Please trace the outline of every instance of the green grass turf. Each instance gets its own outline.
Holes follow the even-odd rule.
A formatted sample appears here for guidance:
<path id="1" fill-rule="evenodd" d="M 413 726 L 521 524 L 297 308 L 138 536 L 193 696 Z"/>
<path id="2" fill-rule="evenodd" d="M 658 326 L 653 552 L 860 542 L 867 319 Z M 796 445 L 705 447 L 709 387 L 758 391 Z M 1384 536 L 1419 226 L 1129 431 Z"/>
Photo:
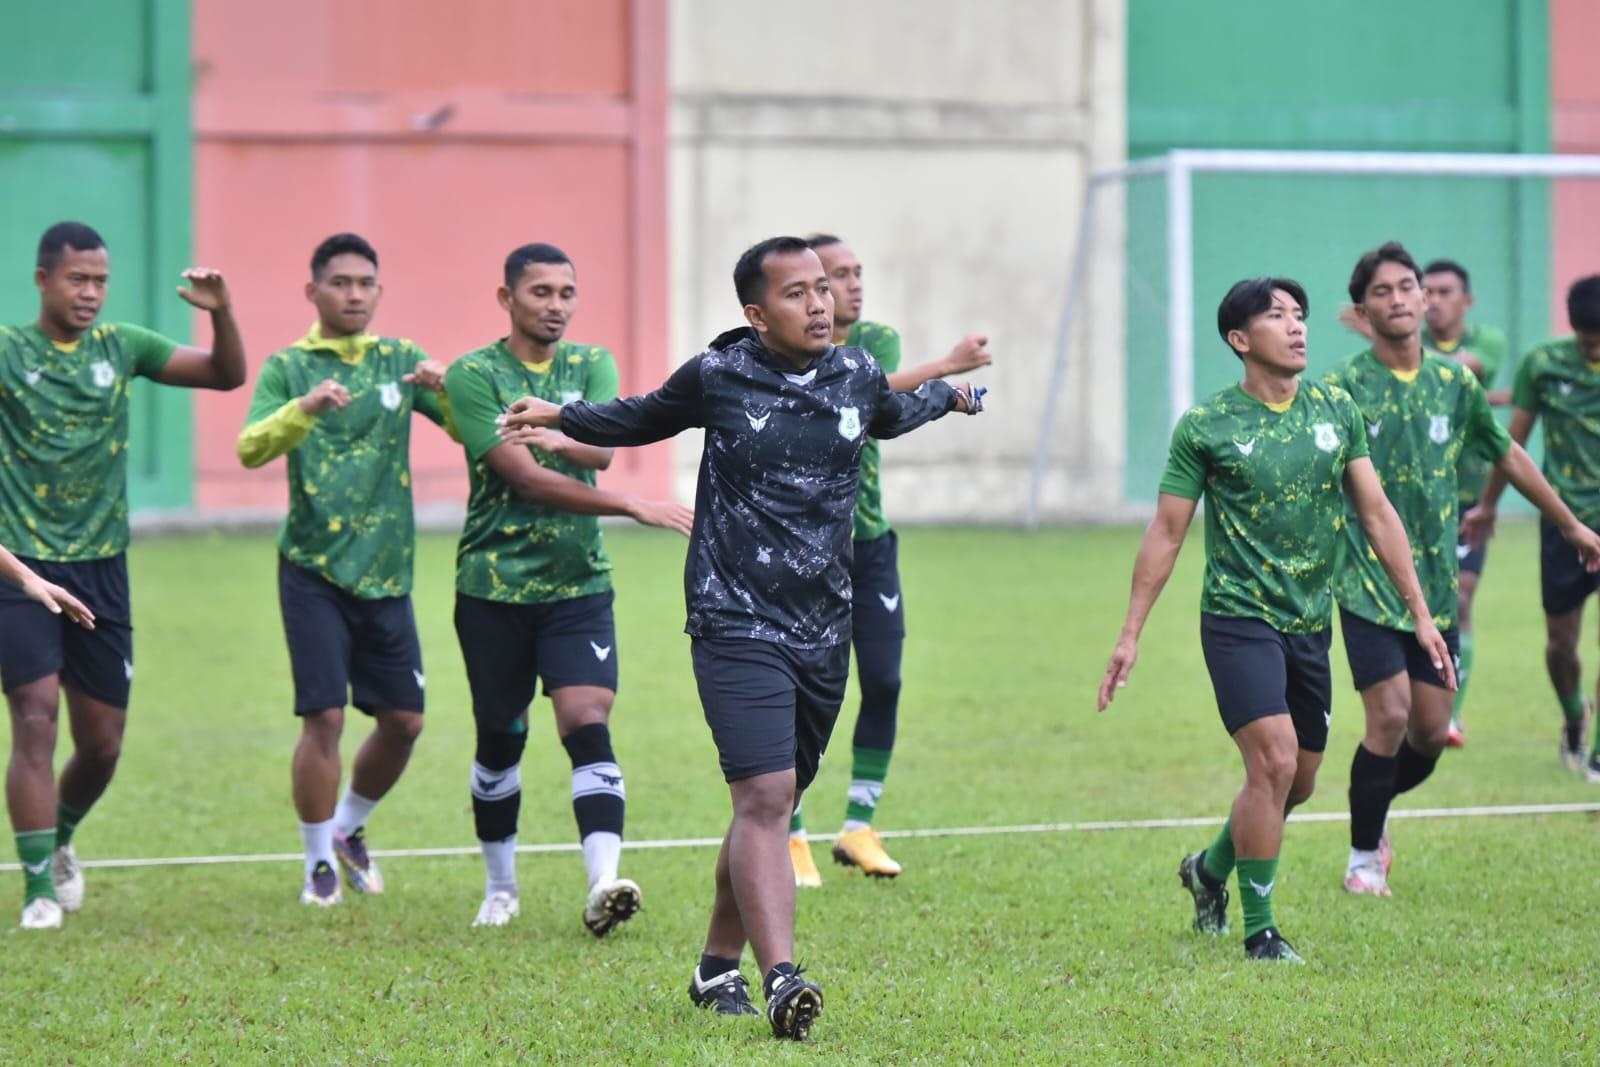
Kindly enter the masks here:
<path id="1" fill-rule="evenodd" d="M 475 856 L 387 860 L 388 894 L 319 914 L 296 904 L 297 863 L 89 870 L 87 907 L 58 934 L 0 931 L 0 1062 L 491 1062 L 518 1059 L 641 1062 L 805 1061 L 1591 1063 L 1600 1058 L 1600 934 L 1591 919 L 1600 877 L 1592 815 L 1397 821 L 1393 899 L 1350 899 L 1339 889 L 1348 841 L 1343 823 L 1292 825 L 1275 895 L 1279 924 L 1311 962 L 1304 968 L 1247 965 L 1236 938 L 1213 942 L 1188 930 L 1191 909 L 1174 876 L 1179 857 L 1209 840 L 1208 829 L 928 838 L 890 842 L 907 873 L 894 883 L 871 882 L 832 866 L 818 841 L 826 886 L 801 893 L 797 955 L 826 986 L 827 1010 L 805 1047 L 773 1043 L 762 1019 L 719 1020 L 692 1009 L 683 991 L 704 932 L 712 856 L 708 848 L 628 852 L 623 869 L 645 887 L 645 911 L 603 943 L 582 930 L 583 866 L 574 853 L 520 856 L 523 915 L 505 930 L 472 930 L 482 872 Z M 1109 713 L 1096 715 L 1092 698 L 1120 622 L 1138 530 L 1110 528 L 1043 532 L 907 529 L 901 549 L 910 626 L 900 738 L 879 820 L 883 829 L 1215 815 L 1220 820 L 1240 779 L 1237 757 L 1217 719 L 1197 643 L 1198 529 L 1151 623 L 1132 682 Z M 120 778 L 77 835 L 83 858 L 294 852 L 300 845 L 288 799 L 288 756 L 296 737 L 269 538 L 217 535 L 140 541 L 132 551 L 138 678 Z M 630 838 L 716 837 L 725 825 L 728 801 L 695 697 L 681 621 L 681 540 L 620 528 L 607 536 L 617 563 L 621 688 L 613 729 L 628 781 Z M 1470 744 L 1401 807 L 1600 801 L 1600 791 L 1557 767 L 1558 716 L 1542 673 L 1535 529 L 1512 524 L 1495 544 L 1479 603 L 1478 671 L 1468 715 Z M 451 539 L 426 536 L 419 551 L 418 613 L 429 675 L 429 721 L 408 774 L 369 826 L 375 848 L 471 845 L 469 703 L 451 624 Z M 542 702 L 524 768 L 523 843 L 572 840 L 567 765 Z M 1310 811 L 1340 811 L 1361 713 L 1339 648 L 1331 755 Z M 806 809 L 814 831 L 835 830 L 844 806 L 853 697 Z M 366 731 L 352 711 L 346 753 Z"/>

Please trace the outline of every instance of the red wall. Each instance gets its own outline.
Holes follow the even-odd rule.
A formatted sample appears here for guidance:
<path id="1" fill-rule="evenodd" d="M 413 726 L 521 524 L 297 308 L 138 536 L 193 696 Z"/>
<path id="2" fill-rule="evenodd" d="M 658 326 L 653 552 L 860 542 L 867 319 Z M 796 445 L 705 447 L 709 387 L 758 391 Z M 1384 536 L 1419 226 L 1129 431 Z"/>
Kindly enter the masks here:
<path id="1" fill-rule="evenodd" d="M 1552 137 L 1554 152 L 1600 155 L 1600 70 L 1595 61 L 1595 45 L 1600 42 L 1600 5 L 1591 0 L 1550 0 Z M 1552 332 L 1566 333 L 1565 293 L 1570 283 L 1579 277 L 1600 272 L 1600 248 L 1595 240 L 1600 231 L 1600 180 L 1557 182 L 1553 194 Z"/>
<path id="2" fill-rule="evenodd" d="M 651 388 L 668 373 L 666 226 L 666 17 L 664 0 L 378 0 L 365 4 L 280 0 L 272 5 L 194 0 L 196 262 L 226 271 L 254 369 L 273 351 L 303 335 L 314 315 L 303 295 L 311 250 L 323 237 L 343 229 L 361 233 L 378 249 L 385 292 L 374 330 L 414 340 L 443 361 L 504 335 L 508 326 L 494 296 L 505 254 L 529 240 L 554 242 L 574 257 L 581 301 L 569 338 L 608 346 L 617 355 L 624 393 Z M 286 494 L 281 464 L 245 472 L 232 446 L 248 406 L 249 388 L 232 394 L 203 396 L 196 407 L 196 499 L 206 509 L 282 508 Z M 466 501 L 462 451 L 429 425 L 412 435 L 417 504 Z M 601 483 L 617 490 L 666 494 L 670 481 L 668 444 L 623 452 Z"/>

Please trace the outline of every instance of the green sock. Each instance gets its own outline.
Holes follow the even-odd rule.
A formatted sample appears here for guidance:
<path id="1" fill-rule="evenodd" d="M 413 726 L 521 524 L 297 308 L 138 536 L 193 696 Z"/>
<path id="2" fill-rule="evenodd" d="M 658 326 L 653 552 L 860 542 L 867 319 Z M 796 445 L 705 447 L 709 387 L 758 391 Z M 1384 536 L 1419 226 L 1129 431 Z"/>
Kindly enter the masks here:
<path id="1" fill-rule="evenodd" d="M 1557 695 L 1567 724 L 1577 724 L 1581 722 L 1584 708 L 1581 689 L 1568 696 Z"/>
<path id="2" fill-rule="evenodd" d="M 1458 687 L 1453 701 L 1452 719 L 1458 722 L 1472 672 L 1475 645 L 1472 633 L 1463 631 L 1460 635 L 1460 644 L 1457 669 L 1457 677 Z"/>
<path id="3" fill-rule="evenodd" d="M 790 830 L 791 835 L 804 833 L 804 825 L 800 807 L 796 807 L 791 817 Z"/>
<path id="4" fill-rule="evenodd" d="M 1274 924 L 1271 901 L 1278 863 L 1277 858 L 1267 859 L 1238 859 L 1237 864 L 1239 889 L 1244 919 L 1244 935 L 1247 939 Z"/>
<path id="5" fill-rule="evenodd" d="M 70 844 L 77 827 L 86 816 L 88 812 L 75 810 L 62 803 L 58 805 L 58 816 L 55 847 L 59 848 Z"/>
<path id="6" fill-rule="evenodd" d="M 845 821 L 871 824 L 881 796 L 891 756 L 891 751 L 854 747 L 853 752 L 852 779 L 849 789 Z"/>
<path id="7" fill-rule="evenodd" d="M 55 848 L 56 834 L 54 828 L 16 833 L 14 838 L 25 878 L 25 905 L 40 897 L 56 898 L 51 873 L 51 858 Z"/>
<path id="8" fill-rule="evenodd" d="M 1235 865 L 1235 852 L 1233 840 L 1231 836 L 1231 815 L 1223 826 L 1216 839 L 1205 849 L 1202 865 L 1206 873 L 1217 882 L 1225 884 Z"/>

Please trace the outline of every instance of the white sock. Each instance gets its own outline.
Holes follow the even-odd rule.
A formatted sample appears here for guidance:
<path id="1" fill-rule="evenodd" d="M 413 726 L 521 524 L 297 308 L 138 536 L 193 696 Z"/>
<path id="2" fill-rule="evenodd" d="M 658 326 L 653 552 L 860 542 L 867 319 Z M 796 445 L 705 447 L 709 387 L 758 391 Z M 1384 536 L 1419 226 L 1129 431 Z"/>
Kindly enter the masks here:
<path id="1" fill-rule="evenodd" d="M 842 832 L 849 833 L 857 830 L 870 828 L 870 823 L 865 821 L 848 819 L 843 822 Z"/>
<path id="2" fill-rule="evenodd" d="M 518 891 L 515 873 L 515 858 L 516 836 L 513 835 L 501 841 L 480 841 L 487 874 L 485 896 L 504 891 L 516 896 Z"/>
<path id="3" fill-rule="evenodd" d="M 1359 850 L 1352 847 L 1347 870 L 1351 870 L 1368 863 L 1376 863 L 1378 855 L 1377 850 Z"/>
<path id="4" fill-rule="evenodd" d="M 305 875 L 309 878 L 318 862 L 327 862 L 331 868 L 335 866 L 332 839 L 334 824 L 332 820 L 315 823 L 299 822 L 305 853 Z"/>
<path id="5" fill-rule="evenodd" d="M 347 786 L 334 814 L 333 824 L 334 832 L 343 837 L 348 837 L 358 829 L 362 828 L 379 801 L 362 797 Z"/>
<path id="6" fill-rule="evenodd" d="M 623 839 L 616 833 L 596 831 L 583 838 L 582 849 L 588 874 L 588 881 L 591 888 L 597 884 L 617 881 Z"/>

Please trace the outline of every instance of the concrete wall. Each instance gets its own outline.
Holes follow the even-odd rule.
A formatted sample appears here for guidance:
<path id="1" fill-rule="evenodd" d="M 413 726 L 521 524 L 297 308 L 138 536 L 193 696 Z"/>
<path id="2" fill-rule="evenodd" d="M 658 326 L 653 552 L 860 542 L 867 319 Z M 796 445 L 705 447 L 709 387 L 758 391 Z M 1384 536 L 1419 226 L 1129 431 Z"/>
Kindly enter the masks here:
<path id="1" fill-rule="evenodd" d="M 690 358 L 716 333 L 742 322 L 731 284 L 731 268 L 742 249 L 767 235 L 824 230 L 842 235 L 862 258 L 867 280 L 865 315 L 901 330 L 907 363 L 935 358 L 969 330 L 988 333 L 997 364 L 979 375 L 992 389 L 990 411 L 980 420 L 950 419 L 884 447 L 886 507 L 893 520 L 1011 521 L 1021 515 L 1086 174 L 1124 159 L 1124 4 L 1119 0 L 1000 0 L 980 6 L 955 0 L 823 0 L 796 11 L 734 0 L 673 0 L 671 20 L 670 209 L 675 360 Z M 1074 361 L 1062 397 L 1062 419 L 1046 500 L 1050 514 L 1097 514 L 1120 500 L 1123 385 L 1120 343 L 1093 342 L 1087 324 L 1078 349 L 1094 355 Z M 674 454 L 680 494 L 691 494 L 699 447 L 685 438 Z M 1117 326 L 1116 307 L 1102 321 Z"/>

